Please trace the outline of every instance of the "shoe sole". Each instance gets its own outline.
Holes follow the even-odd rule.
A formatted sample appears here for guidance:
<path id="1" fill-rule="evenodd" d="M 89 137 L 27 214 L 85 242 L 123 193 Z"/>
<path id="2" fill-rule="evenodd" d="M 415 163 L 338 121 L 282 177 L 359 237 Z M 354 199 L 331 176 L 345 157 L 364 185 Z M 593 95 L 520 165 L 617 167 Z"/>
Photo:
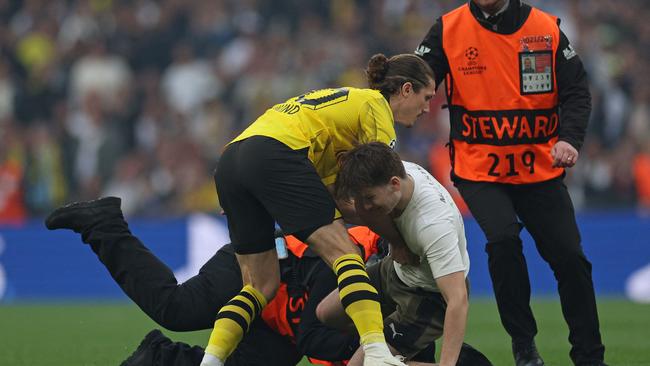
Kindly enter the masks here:
<path id="1" fill-rule="evenodd" d="M 55 221 L 63 215 L 67 214 L 76 210 L 83 209 L 94 208 L 115 207 L 120 208 L 121 204 L 121 199 L 117 197 L 105 197 L 96 200 L 77 202 L 71 203 L 58 208 L 51 213 L 45 220 L 45 225 L 48 229 L 53 230 L 59 228 L 58 226 L 54 225 Z"/>

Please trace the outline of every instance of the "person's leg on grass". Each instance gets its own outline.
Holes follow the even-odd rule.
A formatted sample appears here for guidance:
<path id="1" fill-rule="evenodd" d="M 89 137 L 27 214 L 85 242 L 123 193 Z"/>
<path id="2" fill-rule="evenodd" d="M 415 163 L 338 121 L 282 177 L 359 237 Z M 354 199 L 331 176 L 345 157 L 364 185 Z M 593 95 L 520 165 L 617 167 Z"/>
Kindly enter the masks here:
<path id="1" fill-rule="evenodd" d="M 232 353 L 248 330 L 252 321 L 259 315 L 269 300 L 273 298 L 280 284 L 279 267 L 276 250 L 272 249 L 262 253 L 243 255 L 238 255 L 238 260 L 240 264 L 244 286 L 238 295 L 231 300 L 219 311 L 205 351 L 206 353 L 202 365 L 223 365 L 228 356 Z"/>
<path id="2" fill-rule="evenodd" d="M 575 218 L 575 213 L 568 191 L 561 178 L 520 188 L 517 203 L 517 211 L 534 239 L 539 253 L 552 269 L 558 284 L 558 289 L 563 315 L 569 327 L 569 340 L 572 346 L 570 353 L 571 358 L 576 365 L 590 364 L 599 365 L 603 362 L 605 349 L 601 337 L 592 274 L 592 267 L 583 250 L 579 231 Z"/>
<path id="3" fill-rule="evenodd" d="M 501 321 L 505 329 L 511 337 L 513 354 L 517 365 L 543 365 L 543 361 L 538 352 L 534 340 L 537 333 L 537 325 L 530 306 L 531 289 L 527 266 L 523 251 L 522 242 L 519 235 L 522 227 L 518 219 L 511 195 L 511 187 L 505 184 L 482 182 L 459 181 L 455 184 L 485 235 L 487 242 L 485 249 L 488 256 L 488 265 Z"/>
<path id="4" fill-rule="evenodd" d="M 244 337 L 236 349 L 226 361 L 224 366 L 294 366 L 300 362 L 302 356 L 289 338 L 279 334 L 267 326 L 262 319 L 259 318 L 251 324 L 251 329 Z M 199 366 L 204 355 L 204 348 L 197 346 L 192 346 L 182 342 L 175 342 L 166 337 L 163 333 L 156 329 L 148 333 L 138 347 L 120 366 Z"/>
<path id="5" fill-rule="evenodd" d="M 182 342 L 174 342 L 157 329 L 151 331 L 146 335 L 137 348 L 127 359 L 120 364 L 120 366 L 142 366 L 146 365 L 157 366 L 199 366 L 204 353 L 202 348 L 198 346 L 191 346 Z"/>
<path id="6" fill-rule="evenodd" d="M 240 292 L 221 308 L 216 317 L 201 366 L 222 366 L 228 357 L 233 352 L 256 317 L 260 315 L 263 308 L 274 296 L 280 282 L 279 267 L 274 239 L 275 221 L 262 202 L 258 199 L 256 189 L 265 183 L 265 172 L 260 166 L 260 156 L 266 156 L 260 149 L 266 146 L 257 144 L 257 139 L 236 142 L 228 146 L 221 156 L 214 176 L 219 200 L 228 220 L 229 235 L 234 246 L 240 266 L 244 285 Z"/>
<path id="7" fill-rule="evenodd" d="M 241 277 L 233 254 L 221 250 L 202 267 L 198 275 L 179 285 L 172 270 L 155 256 L 129 229 L 120 209 L 120 198 L 108 197 L 98 200 L 78 202 L 58 208 L 50 214 L 46 220 L 46 226 L 51 229 L 71 229 L 81 234 L 84 242 L 88 244 L 107 269 L 114 280 L 131 299 L 153 320 L 166 329 L 177 331 L 192 331 L 210 328 L 214 320 L 214 313 L 241 289 Z"/>

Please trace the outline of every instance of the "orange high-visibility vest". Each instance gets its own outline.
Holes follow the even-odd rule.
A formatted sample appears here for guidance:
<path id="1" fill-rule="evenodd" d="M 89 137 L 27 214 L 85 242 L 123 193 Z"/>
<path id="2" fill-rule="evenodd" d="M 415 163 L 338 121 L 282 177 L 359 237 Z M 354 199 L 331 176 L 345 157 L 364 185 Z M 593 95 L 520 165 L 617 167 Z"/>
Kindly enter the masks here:
<path id="1" fill-rule="evenodd" d="M 533 8 L 527 20 L 515 33 L 507 35 L 495 33 L 485 29 L 473 15 L 468 3 L 442 17 L 443 33 L 441 41 L 451 69 L 446 80 L 447 97 L 449 103 L 451 127 L 450 138 L 450 150 L 453 173 L 458 177 L 469 180 L 518 184 L 540 182 L 560 176 L 564 171 L 560 168 L 553 168 L 550 150 L 557 141 L 559 132 L 558 95 L 555 68 L 555 57 L 560 39 L 560 31 L 555 17 Z"/>
<path id="2" fill-rule="evenodd" d="M 300 322 L 301 314 L 308 299 L 308 292 L 303 293 L 298 296 L 290 296 L 287 285 L 285 282 L 281 283 L 274 299 L 269 302 L 262 312 L 262 317 L 265 323 L 277 333 L 290 338 L 293 343 L 295 343 L 295 335 L 294 330 Z M 377 244 L 380 237 L 365 226 L 357 226 L 347 230 L 354 243 L 363 247 L 365 260 L 367 261 L 371 255 L 378 252 Z M 293 236 L 289 235 L 285 237 L 288 250 L 298 258 L 302 258 L 308 246 Z M 327 361 L 313 360 L 309 359 L 313 362 L 325 365 L 335 365 Z"/>

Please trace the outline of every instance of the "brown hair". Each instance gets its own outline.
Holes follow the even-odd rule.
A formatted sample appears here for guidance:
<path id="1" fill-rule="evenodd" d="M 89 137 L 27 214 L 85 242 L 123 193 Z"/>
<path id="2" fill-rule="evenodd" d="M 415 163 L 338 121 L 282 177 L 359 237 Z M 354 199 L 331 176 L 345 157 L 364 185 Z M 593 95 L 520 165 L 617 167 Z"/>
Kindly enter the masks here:
<path id="1" fill-rule="evenodd" d="M 407 82 L 411 82 L 415 92 L 428 85 L 433 80 L 435 80 L 434 73 L 428 64 L 421 58 L 413 54 L 400 54 L 388 58 L 383 54 L 375 54 L 370 58 L 366 72 L 369 87 L 378 90 L 387 98 L 395 93 Z"/>
<path id="2" fill-rule="evenodd" d="M 362 189 L 374 187 L 387 184 L 393 176 L 397 176 L 401 178 L 406 178 L 406 172 L 400 157 L 394 150 L 384 143 L 380 142 L 370 142 L 372 143 L 361 144 L 341 155 L 339 162 L 340 168 L 335 185 L 335 194 L 338 199 L 348 199 L 359 193 Z"/>

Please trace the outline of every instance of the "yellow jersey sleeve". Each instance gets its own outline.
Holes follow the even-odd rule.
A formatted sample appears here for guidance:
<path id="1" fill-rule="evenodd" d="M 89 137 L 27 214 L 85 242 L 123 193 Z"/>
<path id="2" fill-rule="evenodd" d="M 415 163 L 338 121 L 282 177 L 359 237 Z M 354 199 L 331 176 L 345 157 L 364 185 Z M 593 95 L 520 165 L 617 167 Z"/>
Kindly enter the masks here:
<path id="1" fill-rule="evenodd" d="M 396 134 L 394 128 L 393 116 L 387 101 L 383 98 L 379 99 L 370 99 L 364 104 L 360 110 L 360 126 L 361 128 L 359 142 L 362 144 L 372 142 L 382 142 L 394 149 L 396 142 Z"/>
<path id="2" fill-rule="evenodd" d="M 363 89 L 351 94 L 351 99 L 357 103 L 353 110 L 340 110 L 336 112 L 340 114 L 335 120 L 339 121 L 347 119 L 351 121 L 344 126 L 339 125 L 337 129 L 331 129 L 331 152 L 320 155 L 323 159 L 316 165 L 324 185 L 335 184 L 338 169 L 338 155 L 355 147 L 360 144 L 377 141 L 385 143 L 394 148 L 396 137 L 394 126 L 393 114 L 387 101 L 378 91 Z"/>

